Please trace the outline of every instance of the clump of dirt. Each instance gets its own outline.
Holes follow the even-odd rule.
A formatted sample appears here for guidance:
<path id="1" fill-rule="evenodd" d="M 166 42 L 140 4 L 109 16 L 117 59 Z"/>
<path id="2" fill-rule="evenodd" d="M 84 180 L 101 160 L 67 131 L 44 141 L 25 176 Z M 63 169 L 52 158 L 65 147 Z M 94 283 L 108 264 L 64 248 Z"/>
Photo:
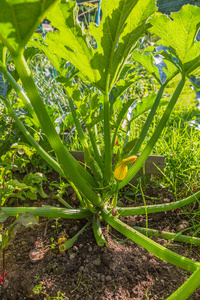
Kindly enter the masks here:
<path id="1" fill-rule="evenodd" d="M 68 299 L 73 300 L 78 299 L 87 300 L 92 299 L 96 300 L 119 299 L 127 300 L 132 299 L 149 299 L 154 300 L 165 299 L 184 283 L 191 274 L 170 264 L 160 260 L 110 227 L 108 228 L 106 223 L 102 224 L 104 235 L 108 242 L 108 247 L 97 247 L 91 226 L 79 238 L 72 248 L 64 253 L 59 253 L 56 243 L 60 237 L 72 237 L 86 224 L 87 220 L 49 219 L 40 218 L 40 224 L 32 228 L 25 228 L 17 234 L 6 250 L 6 282 L 0 287 L 1 300 L 42 299 Z M 184 219 L 179 210 L 171 212 L 152 214 L 148 216 L 148 227 L 159 230 L 166 230 L 174 232 Z M 153 238 L 159 243 L 184 256 L 199 260 L 199 248 L 179 243 L 172 243 L 167 247 L 167 241 L 159 238 Z M 131 226 L 145 226 L 146 222 L 145 216 L 121 217 L 124 222 Z M 144 194 L 154 197 L 161 197 L 167 201 L 171 201 L 173 197 L 161 189 L 150 189 Z M 200 299 L 200 289 L 197 289 L 189 299 L 191 300 Z M 55 205 L 55 201 L 49 197 L 45 204 Z M 74 197 L 73 190 L 69 198 Z M 122 200 L 125 204 L 127 200 L 122 197 Z"/>

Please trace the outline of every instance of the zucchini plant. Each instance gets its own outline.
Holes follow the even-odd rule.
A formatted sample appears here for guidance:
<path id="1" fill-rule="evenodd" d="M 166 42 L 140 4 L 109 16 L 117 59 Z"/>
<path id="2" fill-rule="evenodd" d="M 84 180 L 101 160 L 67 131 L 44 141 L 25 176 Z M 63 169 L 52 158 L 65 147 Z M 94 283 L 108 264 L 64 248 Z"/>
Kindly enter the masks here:
<path id="1" fill-rule="evenodd" d="M 101 221 L 104 220 L 111 226 L 161 259 L 192 273 L 191 277 L 172 295 L 167 299 L 186 299 L 198 287 L 200 278 L 200 263 L 179 255 L 154 242 L 138 229 L 131 228 L 120 220 L 118 216 L 126 216 L 171 210 L 188 204 L 200 198 L 200 192 L 178 202 L 141 207 L 117 207 L 117 192 L 130 181 L 144 164 L 164 128 L 184 86 L 186 79 L 197 72 L 200 66 L 200 43 L 195 39 L 199 25 L 199 17 L 200 9 L 194 6 L 186 5 L 178 12 L 167 16 L 156 12 L 155 0 L 102 0 L 102 17 L 100 25 L 91 24 L 85 29 L 77 20 L 77 7 L 75 1 L 35 0 L 28 2 L 24 0 L 5 0 L 1 3 L 0 20 L 0 70 L 9 83 L 7 90 L 1 97 L 9 112 L 29 142 L 46 161 L 62 176 L 67 179 L 74 188 L 80 201 L 80 208 L 76 209 L 64 201 L 65 209 L 50 206 L 40 207 L 1 207 L 2 213 L 11 216 L 28 212 L 36 216 L 77 219 L 86 218 L 91 220 L 96 241 L 99 246 L 108 245 L 101 231 Z M 41 52 L 46 56 L 59 74 L 57 79 L 63 87 L 74 121 L 79 138 L 84 150 L 87 169 L 75 160 L 59 137 L 45 107 L 44 102 L 37 88 L 28 65 L 32 56 L 31 48 L 34 53 Z M 33 120 L 46 136 L 55 154 L 53 158 L 36 142 L 15 112 L 9 100 L 9 93 L 12 87 L 15 90 L 31 115 Z M 133 119 L 145 111 L 150 111 L 138 138 L 132 141 L 126 140 L 114 159 L 113 152 L 120 124 L 131 106 Z M 139 62 L 157 81 L 160 87 L 158 92 L 140 100 L 134 97 L 123 98 L 124 92 L 141 78 L 134 75 L 133 60 Z M 166 105 L 163 95 L 166 86 L 177 74 L 180 80 L 153 134 L 143 151 L 138 155 L 159 105 Z M 33 33 L 42 20 L 46 15 L 55 29 L 46 35 L 45 39 Z M 149 31 L 159 37 L 157 47 L 151 46 L 143 50 L 138 41 Z M 12 76 L 7 67 L 7 55 L 12 57 L 17 73 Z M 113 115 L 113 107 L 117 101 L 123 101 L 118 117 Z M 96 129 L 99 125 L 103 133 L 102 143 L 98 142 Z M 72 245 L 77 237 L 61 246 L 62 250 Z M 91 88 L 89 92 L 80 87 L 80 81 Z M 65 67 L 69 62 L 73 67 L 69 72 Z M 199 242 L 192 238 L 187 240 L 194 244 Z M 23 90 L 17 82 L 19 77 L 23 85 Z M 81 127 L 84 121 L 85 128 Z"/>

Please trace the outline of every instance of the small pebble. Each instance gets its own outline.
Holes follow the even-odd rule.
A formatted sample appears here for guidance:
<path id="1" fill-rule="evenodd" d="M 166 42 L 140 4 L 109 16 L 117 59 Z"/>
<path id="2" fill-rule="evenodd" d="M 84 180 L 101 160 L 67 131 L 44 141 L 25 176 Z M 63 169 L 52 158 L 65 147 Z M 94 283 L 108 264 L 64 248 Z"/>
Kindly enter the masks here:
<path id="1" fill-rule="evenodd" d="M 164 218 L 165 214 L 164 212 L 157 212 L 159 213 L 154 213 L 152 216 L 153 221 L 158 221 Z"/>
<path id="2" fill-rule="evenodd" d="M 76 254 L 74 253 L 70 255 L 69 258 L 70 260 L 74 260 L 76 258 Z"/>
<path id="3" fill-rule="evenodd" d="M 147 257 L 144 255 L 142 255 L 142 259 L 143 261 L 147 261 Z"/>
<path id="4" fill-rule="evenodd" d="M 170 201 L 170 199 L 169 198 L 165 198 L 162 200 L 166 203 L 169 203 Z"/>
<path id="5" fill-rule="evenodd" d="M 102 274 L 101 277 L 101 281 L 104 282 L 105 280 L 105 275 Z"/>
<path id="6" fill-rule="evenodd" d="M 73 250 L 77 252 L 78 251 L 78 247 L 77 246 L 73 246 Z"/>
<path id="7" fill-rule="evenodd" d="M 176 228 L 177 231 L 180 231 L 185 229 L 189 227 L 189 222 L 186 220 L 181 220 L 181 221 L 177 227 Z"/>
<path id="8" fill-rule="evenodd" d="M 135 226 L 137 222 L 135 221 L 137 220 L 130 219 L 128 220 L 127 221 L 127 225 L 129 225 L 131 227 Z"/>
<path id="9" fill-rule="evenodd" d="M 93 263 L 94 265 L 99 266 L 101 264 L 101 260 L 98 258 L 94 260 Z"/>
<path id="10" fill-rule="evenodd" d="M 80 272 L 83 272 L 85 268 L 83 267 L 85 266 L 81 266 L 79 269 Z"/>
<path id="11" fill-rule="evenodd" d="M 101 258 L 102 258 L 102 263 L 106 266 L 108 266 L 110 264 L 111 260 L 111 259 L 110 255 L 104 253 Z"/>
<path id="12" fill-rule="evenodd" d="M 107 275 L 105 279 L 107 280 L 105 281 L 111 281 L 112 279 L 113 278 L 109 275 Z"/>

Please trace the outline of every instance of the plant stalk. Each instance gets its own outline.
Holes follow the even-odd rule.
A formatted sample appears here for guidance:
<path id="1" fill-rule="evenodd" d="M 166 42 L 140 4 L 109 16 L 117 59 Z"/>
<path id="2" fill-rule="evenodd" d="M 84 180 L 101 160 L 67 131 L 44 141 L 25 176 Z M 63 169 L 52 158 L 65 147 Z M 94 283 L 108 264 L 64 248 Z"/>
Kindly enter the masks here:
<path id="1" fill-rule="evenodd" d="M 66 178 L 74 183 L 75 185 L 85 197 L 87 197 L 93 204 L 97 206 L 101 206 L 101 199 L 88 185 L 83 174 L 93 182 L 96 183 L 96 182 L 82 166 L 75 160 L 62 143 L 60 138 L 56 131 L 52 122 L 45 108 L 45 106 L 36 87 L 27 64 L 23 56 L 19 55 L 14 57 L 15 62 L 18 73 L 24 85 L 25 89 L 37 116 L 39 120 L 43 130 L 47 137 L 53 149 L 57 155 L 61 165 Z"/>
<path id="2" fill-rule="evenodd" d="M 102 208 L 101 211 L 103 219 L 110 225 L 115 229 L 136 243 L 143 247 L 148 251 L 155 255 L 157 257 L 163 260 L 181 268 L 188 271 L 193 272 L 199 268 L 200 268 L 200 263 L 184 257 L 175 253 L 160 245 L 153 241 L 136 230 L 132 228 L 115 217 L 110 214 L 105 208 Z"/>
<path id="3" fill-rule="evenodd" d="M 98 150 L 96 142 L 94 138 L 94 134 L 92 133 L 91 128 L 89 128 L 86 124 L 88 132 L 92 146 L 94 153 L 94 157 L 96 161 L 101 169 L 102 170 L 103 170 L 103 166 L 102 159 L 100 155 L 99 150 Z"/>
<path id="4" fill-rule="evenodd" d="M 104 141 L 105 151 L 104 156 L 105 154 L 104 169 L 104 177 L 105 185 L 109 184 L 112 174 L 112 155 L 111 142 L 110 129 L 111 131 L 110 124 L 110 112 L 109 97 L 108 88 L 104 96 Z"/>
<path id="5" fill-rule="evenodd" d="M 85 231 L 86 228 L 90 225 L 91 221 L 87 222 L 89 223 L 86 223 L 85 227 L 84 225 L 83 227 L 77 234 L 66 242 L 62 244 L 59 246 L 59 250 L 63 252 L 64 251 L 68 250 L 72 245 L 73 247 L 73 245 L 81 234 Z"/>
<path id="6" fill-rule="evenodd" d="M 103 234 L 100 221 L 99 218 L 100 217 L 96 214 L 94 214 L 93 217 L 93 230 L 96 241 L 98 246 L 108 246 L 108 244 Z"/>
<path id="7" fill-rule="evenodd" d="M 25 106 L 33 118 L 35 122 L 35 125 L 40 125 L 39 121 L 35 112 L 30 102 L 30 101 L 25 93 L 20 87 L 12 76 L 6 69 L 7 68 L 0 67 L 0 70 L 4 75 L 10 83 Z"/>
<path id="8" fill-rule="evenodd" d="M 34 215 L 35 216 L 52 218 L 56 218 L 61 217 L 59 218 L 76 219 L 81 219 L 91 217 L 92 215 L 89 209 L 73 209 L 59 208 L 51 206 L 45 206 L 41 207 L 2 207 L 0 211 L 5 212 L 10 216 L 15 216 L 19 214 L 28 212 Z"/>
<path id="9" fill-rule="evenodd" d="M 65 89 L 66 92 L 68 96 L 68 100 L 72 114 L 74 122 L 75 122 L 76 129 L 78 133 L 78 135 L 80 139 L 81 144 L 82 144 L 84 150 L 84 147 L 87 147 L 88 149 L 88 144 L 85 136 L 83 132 L 83 130 L 77 115 L 76 112 L 76 108 L 75 110 L 74 104 L 72 99 L 67 91 L 67 89 Z"/>
<path id="10" fill-rule="evenodd" d="M 133 228 L 143 234 L 149 237 L 150 237 L 154 236 L 163 238 L 167 240 L 171 240 L 181 242 L 188 243 L 193 245 L 200 246 L 200 238 L 193 237 L 191 236 L 183 235 L 179 233 L 175 233 L 167 232 L 164 231 L 160 232 L 157 230 L 147 228 L 137 227 L 139 226 L 134 226 Z"/>
<path id="11" fill-rule="evenodd" d="M 187 205 L 199 199 L 200 197 L 200 191 L 184 199 L 171 203 L 169 203 L 154 205 L 135 207 L 117 207 L 117 210 L 120 216 L 129 216 L 145 214 L 153 213 L 167 211 L 177 209 Z"/>
<path id="12" fill-rule="evenodd" d="M 125 103 L 124 104 L 118 116 L 117 115 L 117 120 L 115 125 L 115 129 L 112 139 L 112 149 L 114 148 L 115 142 L 117 135 L 119 127 L 124 117 L 125 113 L 127 113 L 128 108 L 131 106 L 136 99 L 137 98 L 133 98 L 129 100 Z"/>
<path id="13" fill-rule="evenodd" d="M 166 299 L 169 300 L 175 300 L 179 299 L 183 300 L 187 300 L 192 293 L 198 288 L 200 281 L 200 268 L 198 268 L 181 287 L 176 290 L 171 296 Z"/>
<path id="14" fill-rule="evenodd" d="M 142 153 L 128 172 L 127 177 L 121 182 L 119 187 L 120 189 L 126 185 L 136 174 L 144 163 L 151 152 L 160 135 L 166 124 L 175 105 L 184 86 L 185 82 L 185 77 L 184 74 L 176 89 L 164 113 L 159 123 L 159 124 L 150 140 L 145 148 Z"/>
<path id="15" fill-rule="evenodd" d="M 48 164 L 52 166 L 61 176 L 65 177 L 65 175 L 59 164 L 39 145 L 31 135 L 23 124 L 18 117 L 14 110 L 10 104 L 7 99 L 0 96 L 0 97 L 7 107 L 9 112 L 15 121 L 17 125 L 24 135 L 29 142 L 37 151 L 45 160 Z"/>
<path id="16" fill-rule="evenodd" d="M 153 119 L 153 118 L 155 115 L 157 109 L 159 105 L 160 101 L 162 97 L 165 86 L 166 85 L 161 85 L 154 103 L 150 112 L 143 127 L 138 139 L 133 149 L 130 154 L 131 155 L 137 155 L 142 144 L 146 136 Z"/>

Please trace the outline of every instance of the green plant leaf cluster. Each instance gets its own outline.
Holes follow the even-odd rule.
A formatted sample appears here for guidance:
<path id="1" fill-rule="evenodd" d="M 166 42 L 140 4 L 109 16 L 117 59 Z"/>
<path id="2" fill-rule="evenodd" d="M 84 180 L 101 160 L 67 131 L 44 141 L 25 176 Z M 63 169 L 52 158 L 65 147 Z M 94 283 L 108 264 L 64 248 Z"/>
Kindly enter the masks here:
<path id="1" fill-rule="evenodd" d="M 19 0 L 11 1 L 4 0 L 1 1 L 0 24 L 0 36 L 3 43 L 10 51 L 13 55 L 17 51 L 22 51 L 28 41 L 35 30 L 42 20 L 47 11 L 55 2 L 55 0 L 32 0 L 27 3 L 23 1 Z"/>
<path id="2" fill-rule="evenodd" d="M 149 0 L 102 0 L 102 17 L 99 27 L 92 23 L 86 28 L 77 19 L 78 8 L 75 1 L 58 1 L 50 0 L 42 1 L 32 0 L 28 2 L 24 0 L 3 0 L 0 15 L 0 39 L 2 44 L 0 50 L 0 70 L 21 99 L 31 117 L 24 122 L 18 115 L 9 91 L 6 96 L 0 95 L 1 99 L 6 106 L 8 111 L 28 141 L 46 161 L 50 165 L 72 185 L 79 199 L 81 208 L 75 209 L 58 195 L 58 198 L 66 208 L 50 207 L 2 207 L 1 219 L 24 212 L 31 212 L 37 216 L 60 218 L 86 218 L 93 219 L 93 231 L 98 245 L 107 245 L 101 229 L 101 220 L 105 221 L 117 230 L 161 259 L 193 273 L 189 280 L 172 295 L 169 299 L 184 299 L 196 289 L 199 278 L 200 263 L 181 256 L 159 245 L 136 230 L 129 227 L 119 219 L 119 212 L 125 215 L 143 214 L 183 207 L 200 197 L 199 192 L 185 199 L 173 203 L 137 208 L 116 207 L 119 190 L 131 180 L 143 166 L 160 136 L 183 90 L 187 77 L 199 70 L 199 42 L 195 39 L 199 24 L 199 8 L 187 5 L 180 11 L 169 16 L 155 13 L 156 9 L 155 1 Z M 56 69 L 59 75 L 58 80 L 62 90 L 62 95 L 69 106 L 57 117 L 55 111 L 61 110 L 46 105 L 46 94 L 42 93 L 36 77 L 32 76 L 29 64 L 35 53 L 42 53 Z M 68 112 L 73 119 L 74 128 L 85 155 L 85 166 L 79 164 L 67 149 L 57 125 L 64 119 Z M 33 198 L 36 191 L 42 196 L 46 197 L 40 183 L 46 178 L 37 173 L 26 175 L 21 183 L 18 179 L 12 179 L 8 183 L 18 190 L 17 195 Z M 44 39 L 38 38 L 34 31 L 45 15 L 50 19 L 53 29 Z M 145 121 L 140 133 L 135 135 L 135 139 L 128 140 L 132 121 L 145 112 Z M 51 154 L 38 141 L 38 135 L 33 137 L 29 126 L 39 127 L 51 147 Z M 166 85 L 179 73 L 179 80 L 170 99 L 166 101 L 163 95 Z M 147 31 L 157 36 L 155 43 L 145 50 L 140 42 Z M 127 124 L 123 146 L 117 145 L 119 131 L 122 121 L 127 118 Z M 167 105 L 158 121 L 150 138 L 146 137 L 156 117 L 157 108 Z M 18 73 L 18 77 L 8 73 L 5 49 L 11 56 L 11 60 Z M 144 68 L 156 79 L 151 79 L 155 84 L 153 89 L 144 85 Z M 40 71 L 40 80 L 51 75 L 49 71 L 42 67 Z M 28 221 L 23 219 L 16 223 L 16 228 L 21 224 L 29 226 L 32 222 L 28 216 Z M 117 167 L 122 166 L 123 178 L 114 176 Z M 119 148 L 115 161 L 113 151 L 116 144 Z M 78 236 L 74 236 L 65 247 L 70 247 Z M 26 93 L 17 82 L 19 77 Z M 139 156 L 140 149 L 145 141 L 146 145 Z M 129 161 L 133 163 L 129 170 L 126 165 Z M 25 52 L 25 45 L 32 48 Z M 17 145 L 16 152 L 22 151 Z M 195 284 L 190 285 L 194 278 Z M 59 106 L 59 101 L 54 102 Z"/>
<path id="3" fill-rule="evenodd" d="M 184 5 L 179 12 L 170 13 L 170 17 L 159 13 L 151 17 L 149 22 L 153 25 L 151 28 L 151 32 L 152 32 L 161 38 L 157 43 L 171 49 L 166 58 L 173 63 L 178 66 L 181 70 L 187 74 L 189 74 L 199 67 L 199 57 L 200 43 L 196 40 L 196 36 L 200 25 L 199 18 L 200 8 L 194 6 L 188 5 Z M 163 55 L 166 54 L 162 51 Z"/>
<path id="4" fill-rule="evenodd" d="M 47 194 L 44 191 L 42 185 L 43 180 L 47 180 L 45 175 L 37 172 L 38 173 L 30 173 L 26 174 L 21 183 L 18 179 L 9 180 L 6 184 L 7 187 L 11 187 L 12 189 L 12 193 L 11 193 L 6 197 L 11 197 L 12 201 L 11 202 L 17 198 L 21 200 L 24 200 L 28 199 L 33 200 L 37 200 L 37 193 L 43 198 L 47 198 Z"/>

